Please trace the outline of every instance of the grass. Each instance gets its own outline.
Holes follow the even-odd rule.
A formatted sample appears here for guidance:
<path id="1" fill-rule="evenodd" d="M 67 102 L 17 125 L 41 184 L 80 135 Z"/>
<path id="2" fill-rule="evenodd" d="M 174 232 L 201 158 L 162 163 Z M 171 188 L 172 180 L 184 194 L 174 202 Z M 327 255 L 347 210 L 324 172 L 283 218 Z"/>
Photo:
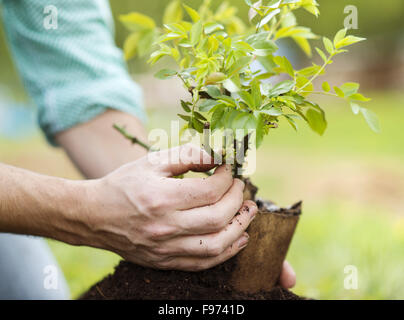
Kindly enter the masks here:
<path id="1" fill-rule="evenodd" d="M 402 249 L 404 245 L 404 169 L 401 164 L 404 157 L 402 120 L 404 116 L 403 95 L 395 93 L 367 93 L 375 99 L 368 105 L 379 114 L 383 132 L 378 135 L 371 132 L 361 118 L 353 116 L 348 106 L 326 100 L 329 122 L 329 129 L 324 137 L 318 137 L 305 128 L 298 134 L 284 125 L 267 139 L 258 156 L 258 171 L 252 178 L 260 188 L 260 195 L 286 205 L 304 198 L 304 213 L 298 227 L 288 258 L 297 272 L 298 280 L 295 292 L 308 297 L 327 299 L 404 299 L 404 289 L 400 283 L 403 258 Z M 88 248 L 76 248 L 51 240 L 50 244 L 64 271 L 74 298 L 111 271 L 119 259 L 115 254 Z M 63 175 L 74 175 L 74 171 L 61 154 L 48 148 L 42 140 L 31 143 L 8 144 L 0 140 L 0 160 L 42 172 Z M 176 119 L 173 110 L 154 110 L 150 115 L 150 127 L 168 128 L 168 119 Z M 358 271 L 358 290 L 345 290 L 344 285 L 344 268 L 348 265 L 356 266 Z M 53 159 L 44 163 L 40 159 Z M 34 152 L 36 161 L 32 161 Z"/>

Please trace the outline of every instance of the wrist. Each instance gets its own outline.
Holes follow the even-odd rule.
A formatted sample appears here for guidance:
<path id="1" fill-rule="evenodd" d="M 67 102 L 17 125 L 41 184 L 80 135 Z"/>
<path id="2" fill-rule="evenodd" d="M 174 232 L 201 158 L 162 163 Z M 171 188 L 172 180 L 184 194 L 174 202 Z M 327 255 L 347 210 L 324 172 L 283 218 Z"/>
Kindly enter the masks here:
<path id="1" fill-rule="evenodd" d="M 97 192 L 95 190 L 98 188 L 99 180 L 78 181 L 65 180 L 60 197 L 57 201 L 58 204 L 57 213 L 58 218 L 55 221 L 52 229 L 56 231 L 54 235 L 49 236 L 53 238 L 74 245 L 79 245 L 96 246 L 93 235 L 94 235 L 96 211 L 96 207 L 97 201 L 95 196 Z"/>

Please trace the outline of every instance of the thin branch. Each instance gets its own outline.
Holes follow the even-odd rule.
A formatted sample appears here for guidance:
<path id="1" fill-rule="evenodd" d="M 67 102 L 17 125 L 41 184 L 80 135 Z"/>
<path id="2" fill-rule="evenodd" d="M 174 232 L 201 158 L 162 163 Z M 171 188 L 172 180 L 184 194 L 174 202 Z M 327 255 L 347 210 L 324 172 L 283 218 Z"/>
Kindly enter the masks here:
<path id="1" fill-rule="evenodd" d="M 321 67 L 303 87 L 299 88 L 300 89 L 296 92 L 298 93 L 302 92 L 306 87 L 313 83 L 314 80 L 323 72 L 325 68 L 329 63 L 334 55 L 335 54 L 331 54 L 325 62 Z"/>
<path id="2" fill-rule="evenodd" d="M 121 127 L 116 124 L 114 124 L 113 127 L 115 129 L 120 133 L 133 144 L 137 144 L 139 145 L 148 151 L 151 152 L 157 151 L 158 150 L 154 150 L 152 147 L 138 139 L 138 138 L 128 133 L 124 127 Z"/>
<path id="3" fill-rule="evenodd" d="M 310 91 L 302 91 L 299 93 L 307 93 L 311 94 L 324 95 L 336 97 L 340 97 L 338 95 L 330 92 L 312 91 L 314 92 Z"/>
<path id="4" fill-rule="evenodd" d="M 144 148 L 145 149 L 150 152 L 153 152 L 160 151 L 152 148 L 152 147 L 141 141 L 137 138 L 133 136 L 126 131 L 124 127 L 121 127 L 114 123 L 113 128 L 116 129 L 119 133 L 123 134 L 121 135 L 133 143 L 131 144 L 137 144 Z M 210 176 L 213 174 L 210 172 L 204 172 L 205 175 Z"/>

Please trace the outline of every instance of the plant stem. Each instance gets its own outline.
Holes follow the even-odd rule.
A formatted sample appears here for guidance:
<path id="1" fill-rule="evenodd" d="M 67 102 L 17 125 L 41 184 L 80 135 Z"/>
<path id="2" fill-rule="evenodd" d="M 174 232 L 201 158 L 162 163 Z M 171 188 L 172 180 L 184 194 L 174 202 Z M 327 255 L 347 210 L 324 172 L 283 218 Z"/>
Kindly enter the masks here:
<path id="1" fill-rule="evenodd" d="M 333 93 L 327 92 L 320 92 L 322 91 L 316 92 L 306 91 L 302 91 L 299 93 L 308 93 L 312 94 L 325 95 L 329 96 L 338 97 L 338 95 Z"/>
<path id="2" fill-rule="evenodd" d="M 335 54 L 331 54 L 325 62 L 321 67 L 303 87 L 299 88 L 299 91 L 298 89 L 297 93 L 301 93 L 308 85 L 312 84 L 315 79 L 323 72 L 325 68 L 329 63 L 334 55 Z"/>
<path id="3" fill-rule="evenodd" d="M 133 136 L 126 131 L 124 127 L 121 127 L 116 124 L 114 124 L 113 127 L 115 129 L 120 133 L 127 139 L 133 143 L 131 144 L 137 144 L 139 145 L 148 151 L 151 152 L 158 151 L 156 150 L 155 150 L 150 146 L 138 139 L 137 137 Z"/>
<path id="4" fill-rule="evenodd" d="M 281 24 L 284 19 L 285 16 L 282 14 L 279 18 L 277 22 L 271 29 L 269 34 L 267 38 L 269 40 L 273 40 L 271 39 L 274 34 Z"/>

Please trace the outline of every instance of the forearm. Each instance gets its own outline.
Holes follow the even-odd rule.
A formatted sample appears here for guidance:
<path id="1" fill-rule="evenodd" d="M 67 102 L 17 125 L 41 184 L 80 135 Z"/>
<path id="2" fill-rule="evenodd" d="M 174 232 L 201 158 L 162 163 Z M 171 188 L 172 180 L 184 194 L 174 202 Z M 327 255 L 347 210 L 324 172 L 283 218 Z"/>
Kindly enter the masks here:
<path id="1" fill-rule="evenodd" d="M 81 244 L 81 239 L 77 238 L 77 234 L 86 234 L 85 225 L 83 218 L 87 216 L 85 210 L 87 210 L 82 199 L 86 198 L 87 187 L 85 186 L 92 182 L 79 182 L 46 176 L 2 164 L 0 164 L 0 232 L 35 235 L 52 238 L 73 244 Z"/>
<path id="2" fill-rule="evenodd" d="M 56 137 L 57 142 L 63 147 L 76 166 L 83 174 L 86 178 L 97 178 L 102 177 L 116 169 L 122 165 L 138 159 L 146 154 L 146 150 L 137 145 L 133 145 L 122 137 L 113 127 L 115 123 L 126 127 L 128 131 L 143 141 L 147 141 L 146 131 L 141 122 L 137 118 L 119 111 L 110 110 L 89 122 L 75 127 L 59 134 Z"/>

